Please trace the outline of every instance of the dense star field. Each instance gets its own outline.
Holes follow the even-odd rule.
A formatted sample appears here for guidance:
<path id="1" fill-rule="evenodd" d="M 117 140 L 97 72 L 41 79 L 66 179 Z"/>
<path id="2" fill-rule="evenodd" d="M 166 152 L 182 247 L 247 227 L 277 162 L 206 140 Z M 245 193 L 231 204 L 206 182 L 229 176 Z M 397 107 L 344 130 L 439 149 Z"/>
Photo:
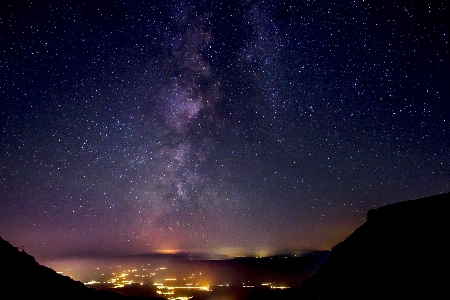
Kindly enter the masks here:
<path id="1" fill-rule="evenodd" d="M 156 251 L 185 251 L 263 255 L 312 249 L 329 249 L 363 223 L 368 209 L 386 204 L 450 191 L 450 107 L 449 2 L 439 1 L 172 1 L 3 1 L 1 5 L 0 34 L 0 236 L 39 258 L 72 255 L 129 254 Z"/>

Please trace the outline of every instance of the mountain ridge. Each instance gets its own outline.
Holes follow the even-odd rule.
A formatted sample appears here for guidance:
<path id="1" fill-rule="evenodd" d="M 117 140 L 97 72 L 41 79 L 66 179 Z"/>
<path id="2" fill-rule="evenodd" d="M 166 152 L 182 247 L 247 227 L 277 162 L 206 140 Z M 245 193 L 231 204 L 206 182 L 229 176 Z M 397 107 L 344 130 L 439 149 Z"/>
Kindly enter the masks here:
<path id="1" fill-rule="evenodd" d="M 0 298 L 5 299 L 84 299 L 98 298 L 101 299 L 137 299 L 132 297 L 127 297 L 110 291 L 102 290 L 98 290 L 86 287 L 83 283 L 74 280 L 36 262 L 35 258 L 24 251 L 13 246 L 7 241 L 0 237 Z"/>
<path id="2" fill-rule="evenodd" d="M 314 276 L 303 283 L 301 294 L 303 299 L 326 299 L 337 298 L 368 299 L 380 297 L 424 297 L 437 296 L 445 290 L 450 276 L 441 274 L 441 270 L 447 270 L 450 266 L 450 260 L 443 250 L 447 247 L 450 235 L 450 193 L 390 204 L 379 208 L 370 210 L 367 215 L 367 221 L 343 241 L 332 248 L 329 259 L 318 270 Z"/>

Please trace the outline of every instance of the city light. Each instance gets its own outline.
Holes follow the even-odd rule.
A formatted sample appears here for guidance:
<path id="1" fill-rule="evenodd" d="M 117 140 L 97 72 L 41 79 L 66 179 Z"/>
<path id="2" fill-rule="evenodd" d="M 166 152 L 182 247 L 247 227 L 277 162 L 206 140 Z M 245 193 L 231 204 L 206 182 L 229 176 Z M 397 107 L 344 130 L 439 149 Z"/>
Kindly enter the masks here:
<path id="1" fill-rule="evenodd" d="M 183 276 L 174 276 L 174 271 L 165 267 L 152 268 L 142 266 L 142 268 L 124 268 L 116 265 L 116 268 L 110 270 L 110 276 L 106 273 L 102 273 L 103 278 L 110 278 L 101 280 L 92 279 L 84 284 L 93 287 L 103 289 L 120 289 L 129 286 L 134 286 L 146 287 L 155 294 L 160 295 L 169 300 L 187 300 L 192 298 L 196 293 L 211 292 L 214 290 L 214 286 L 207 284 L 209 280 L 206 280 L 202 272 L 187 272 L 187 274 L 178 274 Z M 247 281 L 242 283 L 241 288 L 251 289 L 261 287 L 273 289 L 286 289 L 290 287 L 282 285 L 278 285 L 273 282 L 263 282 L 259 283 Z M 230 287 L 228 283 L 215 285 L 217 287 Z"/>

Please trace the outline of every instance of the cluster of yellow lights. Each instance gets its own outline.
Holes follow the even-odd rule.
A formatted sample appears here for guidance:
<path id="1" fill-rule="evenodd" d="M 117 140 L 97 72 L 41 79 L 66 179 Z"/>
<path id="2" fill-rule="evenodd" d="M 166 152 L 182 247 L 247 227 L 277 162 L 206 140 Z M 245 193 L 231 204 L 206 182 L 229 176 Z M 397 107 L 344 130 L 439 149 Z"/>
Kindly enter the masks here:
<path id="1" fill-rule="evenodd" d="M 273 283 L 263 283 L 260 285 L 265 286 L 267 286 L 271 288 L 272 289 L 286 289 L 290 287 L 286 286 L 276 286 L 271 284 Z"/>
<path id="2" fill-rule="evenodd" d="M 178 296 L 177 293 L 182 293 L 181 290 L 211 291 L 210 286 L 208 285 L 203 285 L 196 283 L 192 283 L 196 276 L 193 272 L 191 275 L 186 278 L 182 278 L 182 284 L 177 284 L 178 278 L 165 278 L 161 281 L 165 283 L 158 282 L 154 282 L 153 285 L 156 289 L 157 294 L 162 295 L 169 300 L 187 300 L 192 298 L 194 296 Z M 145 282 L 140 280 L 141 277 L 154 277 L 158 271 L 166 270 L 166 267 L 159 267 L 154 273 L 149 273 L 146 268 L 142 270 L 147 274 L 143 275 L 136 269 L 128 270 L 124 270 L 121 272 L 111 274 L 115 276 L 102 284 L 111 284 L 113 288 L 122 288 L 126 285 L 137 284 L 143 285 Z M 287 289 L 287 286 L 278 286 L 269 281 L 260 285 L 274 289 Z M 89 285 L 101 284 L 101 282 L 92 280 L 84 284 Z M 248 283 L 242 283 L 242 287 L 247 288 L 254 288 L 255 286 Z M 139 278 L 135 281 L 130 280 L 130 276 L 134 276 Z M 218 286 L 229 286 L 227 284 Z M 145 284 L 150 284 L 147 280 Z M 202 273 L 198 274 L 202 276 Z"/>
<path id="3" fill-rule="evenodd" d="M 152 284 L 157 290 L 156 292 L 161 295 L 163 295 L 169 300 L 187 300 L 192 298 L 192 296 L 178 296 L 176 290 L 187 290 L 210 291 L 210 285 L 202 285 L 190 283 L 186 282 L 186 280 L 195 279 L 195 274 L 190 274 L 189 279 L 183 278 L 184 284 L 179 286 L 176 282 L 178 278 L 167 278 L 163 279 L 164 284 L 156 282 Z M 110 284 L 114 288 L 122 288 L 126 285 L 137 284 L 143 285 L 145 283 L 139 279 L 142 277 L 151 277 L 156 276 L 157 272 L 166 270 L 166 267 L 160 267 L 150 274 L 147 269 L 141 269 L 147 274 L 143 275 L 139 273 L 137 269 L 127 270 L 122 270 L 122 272 L 112 273 L 113 278 L 109 279 L 105 282 L 100 282 L 92 280 L 84 284 L 88 285 L 105 284 Z M 134 276 L 134 278 L 139 277 L 136 281 L 130 280 L 130 276 Z M 102 274 L 103 277 L 106 274 Z"/>
<path id="4" fill-rule="evenodd" d="M 168 286 L 164 285 L 161 283 L 154 283 L 154 287 L 155 285 L 158 290 L 157 292 L 158 294 L 167 295 L 173 295 L 176 289 L 186 289 L 208 291 L 210 291 L 210 286 L 208 285 L 202 285 L 204 286 L 199 285 L 191 286 L 193 285 L 179 286 Z M 175 279 L 170 279 L 173 280 L 177 280 Z"/>
<path id="5" fill-rule="evenodd" d="M 148 274 L 139 274 L 138 270 L 136 269 L 132 269 L 130 270 L 125 270 L 117 274 L 113 272 L 112 271 L 112 275 L 115 277 L 110 279 L 109 279 L 105 282 L 100 282 L 93 280 L 90 281 L 84 284 L 89 285 L 102 284 L 108 284 L 112 285 L 113 288 L 121 288 L 125 286 L 126 285 L 130 285 L 134 283 L 137 283 L 143 286 L 144 282 L 138 280 L 137 278 L 137 281 L 129 280 L 126 278 L 129 276 L 140 277 L 138 278 L 150 277 L 151 277 L 157 274 L 155 272 Z M 156 269 L 156 271 L 163 270 L 167 269 L 165 267 L 161 267 L 161 268 Z M 142 271 L 147 271 L 147 269 L 143 267 Z M 136 273 L 131 275 L 130 274 L 130 273 Z M 101 268 L 95 268 L 98 270 Z M 106 274 L 100 274 L 103 276 Z M 117 266 L 115 267 L 119 267 L 121 266 Z"/>

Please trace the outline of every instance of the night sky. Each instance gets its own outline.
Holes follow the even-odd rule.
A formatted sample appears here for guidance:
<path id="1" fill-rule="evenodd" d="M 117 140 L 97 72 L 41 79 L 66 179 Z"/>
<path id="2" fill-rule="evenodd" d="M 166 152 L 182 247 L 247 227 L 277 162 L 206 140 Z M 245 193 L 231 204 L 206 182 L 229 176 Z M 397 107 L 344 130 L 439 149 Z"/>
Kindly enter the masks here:
<path id="1" fill-rule="evenodd" d="M 0 27 L 0 236 L 37 257 L 55 257 L 145 253 L 155 251 L 211 252 L 232 255 L 264 255 L 313 249 L 330 249 L 364 222 L 368 210 L 390 203 L 450 192 L 450 10 L 448 1 L 75 1 L 10 1 L 2 1 Z"/>

